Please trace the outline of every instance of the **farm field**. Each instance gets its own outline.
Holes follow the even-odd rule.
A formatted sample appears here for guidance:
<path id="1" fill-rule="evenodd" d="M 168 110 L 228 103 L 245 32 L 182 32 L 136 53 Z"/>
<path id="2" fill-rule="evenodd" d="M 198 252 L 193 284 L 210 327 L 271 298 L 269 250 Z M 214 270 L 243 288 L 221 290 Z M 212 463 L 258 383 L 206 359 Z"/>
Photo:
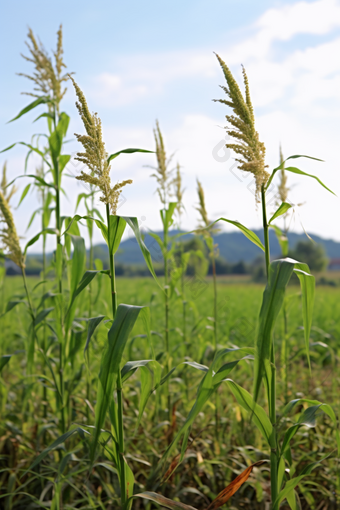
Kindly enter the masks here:
<path id="1" fill-rule="evenodd" d="M 199 293 L 188 277 L 187 334 L 187 342 L 183 343 L 182 300 L 174 296 L 170 322 L 170 352 L 174 371 L 170 380 L 170 390 L 174 404 L 170 428 L 165 397 L 156 391 L 150 398 L 138 426 L 138 410 L 141 393 L 142 374 L 137 370 L 124 385 L 125 435 L 129 464 L 133 466 L 137 491 L 154 490 L 168 497 L 203 509 L 233 479 L 250 464 L 266 457 L 263 439 L 224 383 L 204 407 L 195 421 L 190 434 L 190 442 L 183 461 L 167 483 L 161 485 L 155 474 L 155 467 L 173 435 L 181 428 L 193 404 L 201 376 L 199 371 L 183 364 L 183 360 L 209 365 L 213 356 L 212 311 L 213 285 L 209 279 L 201 280 Z M 14 491 L 4 499 L 7 508 L 34 508 L 31 501 L 40 500 L 42 505 L 50 501 L 55 488 L 53 480 L 59 469 L 59 458 L 64 456 L 64 472 L 59 474 L 64 508 L 117 508 L 116 475 L 113 463 L 100 453 L 91 475 L 86 475 L 88 451 L 85 438 L 73 436 L 46 457 L 38 469 L 26 472 L 36 455 L 60 436 L 52 384 L 40 377 L 43 372 L 42 359 L 37 355 L 31 375 L 27 373 L 24 364 L 25 354 L 21 352 L 13 356 L 1 373 L 1 495 Z M 339 288 L 317 287 L 311 342 L 312 376 L 308 374 L 301 323 L 301 298 L 298 285 L 288 288 L 291 299 L 288 312 L 289 336 L 289 362 L 286 388 L 282 353 L 283 343 L 283 316 L 279 316 L 274 335 L 279 376 L 277 394 L 278 402 L 304 397 L 332 403 L 339 412 L 340 408 L 338 363 L 340 330 L 340 292 Z M 87 304 L 91 296 L 88 292 L 83 294 L 75 314 L 80 332 L 70 361 L 65 365 L 65 379 L 74 381 L 68 397 L 69 410 L 67 428 L 93 426 L 97 381 L 107 330 L 104 323 L 97 329 L 88 349 L 89 363 L 87 370 L 83 353 L 87 332 L 86 324 Z M 252 346 L 263 288 L 261 284 L 235 283 L 232 278 L 225 278 L 218 286 L 219 317 L 218 348 Z M 119 302 L 150 306 L 152 339 L 156 357 L 161 363 L 164 350 L 163 301 L 160 289 L 150 278 L 135 279 L 116 278 Z M 335 430 L 326 414 L 317 418 L 316 427 L 301 427 L 292 444 L 294 469 L 301 469 L 311 457 L 318 459 L 333 451 Z M 336 508 L 336 493 L 339 474 L 338 460 L 330 458 L 326 465 L 320 464 L 312 480 L 307 480 L 298 488 L 303 508 L 329 508 Z M 17 333 L 29 329 L 29 317 L 23 305 L 18 305 L 1 319 L 1 355 L 25 350 L 26 335 Z M 269 469 L 255 469 L 248 481 L 232 498 L 229 508 L 265 508 L 269 500 Z M 151 351 L 139 320 L 131 333 L 122 362 L 150 359 Z M 247 359 L 233 373 L 231 378 L 251 392 L 253 381 L 253 361 Z M 93 306 L 93 316 L 109 311 L 110 290 L 105 278 L 100 296 Z M 22 286 L 19 277 L 6 278 L 2 301 L 14 296 L 21 298 Z M 28 282 L 31 289 L 40 281 L 31 277 Z M 51 345 L 50 357 L 56 356 L 56 346 Z M 98 287 L 95 283 L 90 290 L 93 297 Z M 224 361 L 235 359 L 235 354 L 231 352 Z M 133 508 L 142 508 L 136 499 Z M 110 423 L 106 420 L 104 428 L 110 430 Z M 289 416 L 288 423 L 293 423 L 295 416 Z M 45 386 L 47 399 L 43 401 Z"/>

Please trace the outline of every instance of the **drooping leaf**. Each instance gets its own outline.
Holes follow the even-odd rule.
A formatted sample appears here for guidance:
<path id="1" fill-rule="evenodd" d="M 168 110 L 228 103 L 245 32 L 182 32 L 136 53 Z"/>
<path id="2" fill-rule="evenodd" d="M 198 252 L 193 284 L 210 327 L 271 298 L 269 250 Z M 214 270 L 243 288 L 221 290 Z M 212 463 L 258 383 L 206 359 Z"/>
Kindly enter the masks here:
<path id="1" fill-rule="evenodd" d="M 154 151 L 145 150 L 143 149 L 133 148 L 129 148 L 117 152 L 110 155 L 107 160 L 108 163 L 117 157 L 121 154 L 129 154 L 138 152 L 143 153 L 154 153 Z"/>
<path id="2" fill-rule="evenodd" d="M 6 152 L 7 151 L 11 149 L 16 145 L 22 145 L 27 147 L 31 150 L 30 151 L 37 153 L 43 160 L 47 165 L 50 169 L 51 167 L 51 166 L 50 162 L 46 159 L 44 154 L 37 148 L 25 142 L 17 142 L 0 151 L 0 153 Z M 11 184 L 10 182 L 9 186 Z"/>
<path id="3" fill-rule="evenodd" d="M 232 392 L 238 403 L 241 406 L 251 414 L 254 422 L 266 440 L 269 445 L 272 434 L 273 428 L 269 418 L 263 408 L 257 404 L 251 395 L 247 391 L 230 379 L 226 381 L 229 388 Z"/>
<path id="4" fill-rule="evenodd" d="M 132 497 L 137 498 L 141 498 L 149 500 L 154 502 L 163 507 L 167 508 L 171 510 L 196 510 L 194 507 L 175 501 L 169 499 L 160 494 L 152 492 L 145 492 L 136 494 Z"/>
<path id="5" fill-rule="evenodd" d="M 224 218 L 220 218 L 213 222 L 207 227 L 203 229 L 197 229 L 193 231 L 183 234 L 181 235 L 184 235 L 190 233 L 197 233 L 202 232 L 208 230 L 219 221 L 223 221 L 233 225 L 237 227 L 246 237 L 263 251 L 265 251 L 265 248 L 256 234 L 242 224 L 240 222 L 231 220 Z"/>
<path id="6" fill-rule="evenodd" d="M 268 461 L 258 461 L 245 469 L 242 473 L 235 478 L 226 488 L 221 491 L 218 495 L 207 508 L 206 510 L 215 510 L 219 508 L 225 504 L 239 489 L 248 479 L 253 470 L 254 467 L 258 467 Z"/>
<path id="7" fill-rule="evenodd" d="M 36 99 L 20 111 L 19 114 L 9 121 L 8 122 L 8 123 L 12 122 L 16 120 L 33 109 L 41 104 L 46 104 L 52 102 L 50 98 L 46 96 L 43 96 Z"/>
<path id="8" fill-rule="evenodd" d="M 51 228 L 46 228 L 48 229 L 44 229 L 32 238 L 26 245 L 24 249 L 24 256 L 25 256 L 29 247 L 36 243 L 39 239 L 41 235 L 46 234 L 50 234 L 54 235 L 56 234 L 56 230 Z"/>
<path id="9" fill-rule="evenodd" d="M 76 432 L 78 433 L 89 434 L 87 431 L 79 427 L 72 429 L 58 437 L 53 443 L 42 451 L 36 458 L 30 466 L 25 472 L 22 476 L 24 476 L 27 472 L 31 470 L 35 467 L 47 456 L 49 452 L 53 450 L 63 443 Z"/>
<path id="10" fill-rule="evenodd" d="M 136 217 L 123 217 L 132 230 L 138 243 L 140 247 L 148 268 L 158 285 L 162 288 L 162 286 L 159 281 L 156 275 L 153 267 L 152 260 L 150 253 L 143 240 L 141 233 L 139 229 L 138 220 Z"/>

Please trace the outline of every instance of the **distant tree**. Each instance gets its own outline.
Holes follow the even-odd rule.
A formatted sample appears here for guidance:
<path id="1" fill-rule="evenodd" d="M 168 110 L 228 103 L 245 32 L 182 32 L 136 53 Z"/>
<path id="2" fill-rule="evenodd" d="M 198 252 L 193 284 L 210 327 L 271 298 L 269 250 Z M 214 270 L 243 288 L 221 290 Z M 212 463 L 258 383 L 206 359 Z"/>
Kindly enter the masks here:
<path id="1" fill-rule="evenodd" d="M 244 262 L 244 261 L 241 260 L 241 261 L 233 265 L 231 271 L 232 274 L 239 274 L 237 275 L 243 274 L 247 274 L 248 272 L 247 268 Z"/>
<path id="2" fill-rule="evenodd" d="M 291 257 L 301 262 L 307 263 L 311 271 L 320 272 L 327 268 L 328 260 L 325 251 L 322 245 L 314 243 L 310 241 L 299 241 L 294 250 L 290 254 Z"/>
<path id="3" fill-rule="evenodd" d="M 186 273 L 191 276 L 192 275 L 203 278 L 207 275 L 208 267 L 209 263 L 206 257 L 206 247 L 203 241 L 200 237 L 196 236 L 186 241 L 181 241 L 181 245 L 178 245 L 174 253 L 174 257 L 176 261 L 176 264 L 179 264 L 180 256 L 181 252 L 191 252 L 191 255 L 188 264 Z"/>

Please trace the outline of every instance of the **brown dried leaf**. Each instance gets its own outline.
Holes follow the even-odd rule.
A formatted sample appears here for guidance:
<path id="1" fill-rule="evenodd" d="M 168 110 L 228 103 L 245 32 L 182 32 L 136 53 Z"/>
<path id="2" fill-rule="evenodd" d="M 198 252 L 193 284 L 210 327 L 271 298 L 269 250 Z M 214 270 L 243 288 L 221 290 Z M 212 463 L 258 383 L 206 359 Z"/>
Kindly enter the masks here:
<path id="1" fill-rule="evenodd" d="M 161 484 L 162 484 L 170 477 L 177 467 L 178 464 L 180 459 L 180 454 L 177 454 L 173 459 L 168 469 L 163 476 L 161 480 Z"/>
<path id="2" fill-rule="evenodd" d="M 218 495 L 207 508 L 206 510 L 215 510 L 225 504 L 238 490 L 247 480 L 252 472 L 253 468 L 262 465 L 267 461 L 258 461 L 247 468 L 230 483 L 226 488 L 221 491 Z"/>
<path id="3" fill-rule="evenodd" d="M 137 494 L 133 496 L 134 498 L 138 497 L 150 500 L 162 506 L 171 510 L 196 510 L 194 507 L 178 502 L 169 499 L 159 494 L 152 492 L 146 492 L 138 494 Z"/>

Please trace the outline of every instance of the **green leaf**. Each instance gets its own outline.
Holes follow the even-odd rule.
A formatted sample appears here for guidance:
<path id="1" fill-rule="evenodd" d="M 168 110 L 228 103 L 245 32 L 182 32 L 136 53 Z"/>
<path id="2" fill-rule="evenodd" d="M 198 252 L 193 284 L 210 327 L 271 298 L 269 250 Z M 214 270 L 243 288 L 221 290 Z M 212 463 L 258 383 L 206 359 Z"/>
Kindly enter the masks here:
<path id="1" fill-rule="evenodd" d="M 274 225 L 269 225 L 270 227 L 274 229 L 277 239 L 281 248 L 282 255 L 283 257 L 287 257 L 289 250 L 289 245 L 287 235 L 282 232 L 279 227 L 278 227 Z"/>
<path id="2" fill-rule="evenodd" d="M 60 131 L 56 130 L 51 133 L 51 134 L 48 139 L 49 143 L 49 147 L 53 163 L 54 169 L 58 168 L 58 163 L 59 163 L 58 159 L 60 155 L 62 146 L 63 139 Z M 56 180 L 56 175 L 55 177 L 54 183 L 57 187 L 59 184 Z"/>
<path id="3" fill-rule="evenodd" d="M 318 181 L 320 185 L 330 192 L 335 195 L 336 194 L 332 191 L 326 186 L 325 186 L 319 178 L 315 176 L 304 172 L 298 168 L 294 167 L 285 167 L 286 160 L 287 161 L 291 159 L 301 158 L 305 158 L 314 160 L 319 161 L 323 161 L 320 159 L 304 155 L 295 155 L 289 157 L 285 160 L 277 167 L 273 170 L 269 179 L 266 184 L 265 189 L 266 190 L 268 189 L 277 171 L 282 169 L 284 167 L 285 171 L 289 171 L 293 173 L 301 175 L 308 176 Z"/>
<path id="4" fill-rule="evenodd" d="M 64 169 L 67 164 L 70 160 L 71 156 L 69 155 L 64 154 L 59 156 L 59 172 L 61 173 Z"/>
<path id="5" fill-rule="evenodd" d="M 25 256 L 27 252 L 28 248 L 37 242 L 41 235 L 46 234 L 51 234 L 55 235 L 56 234 L 56 230 L 54 229 L 48 228 L 43 230 L 36 235 L 26 244 L 23 255 Z"/>
<path id="6" fill-rule="evenodd" d="M 44 113 L 43 113 L 36 118 L 33 122 L 34 123 L 40 119 L 41 118 L 47 118 L 52 120 L 53 122 L 54 118 L 54 115 L 52 113 L 46 112 Z"/>
<path id="7" fill-rule="evenodd" d="M 124 382 L 135 373 L 138 368 L 141 367 L 146 366 L 149 362 L 153 361 L 149 359 L 150 360 L 145 360 L 129 361 L 125 364 L 121 371 L 121 374 L 122 382 Z"/>
<path id="8" fill-rule="evenodd" d="M 101 315 L 101 316 L 90 318 L 88 322 L 88 330 L 86 344 L 84 348 L 84 356 L 89 345 L 91 338 L 99 324 L 100 324 L 105 317 L 105 315 Z"/>
<path id="9" fill-rule="evenodd" d="M 0 375 L 4 367 L 8 364 L 11 357 L 17 354 L 23 353 L 26 351 L 22 350 L 17 350 L 19 351 L 16 351 L 12 354 L 6 355 L 2 355 L 0 358 Z"/>
<path id="10" fill-rule="evenodd" d="M 237 221 L 229 220 L 225 218 L 219 218 L 208 226 L 208 227 L 201 229 L 197 229 L 193 231 L 182 234 L 180 235 L 184 235 L 190 233 L 199 233 L 208 230 L 216 224 L 217 222 L 222 221 L 226 222 L 235 226 L 252 242 L 262 250 L 265 251 L 265 249 L 263 245 L 257 235 L 246 227 Z"/>
<path id="11" fill-rule="evenodd" d="M 62 138 L 64 138 L 66 136 L 70 120 L 70 117 L 64 112 L 62 112 L 59 117 L 59 119 L 56 130 L 58 131 L 61 137 Z"/>
<path id="12" fill-rule="evenodd" d="M 142 492 L 144 493 L 135 494 L 132 498 L 141 498 L 149 500 L 154 502 L 163 507 L 167 508 L 171 510 L 196 510 L 194 507 L 175 501 L 169 499 L 160 494 L 152 492 Z"/>
<path id="13" fill-rule="evenodd" d="M 63 235 L 67 233 L 72 226 L 74 222 L 77 222 L 82 219 L 95 221 L 96 224 L 101 231 L 103 237 L 106 243 L 108 243 L 108 234 L 106 225 L 101 221 L 95 218 L 86 215 L 86 216 L 75 215 L 71 220 L 69 224 L 65 230 L 62 234 Z"/>
<path id="14" fill-rule="evenodd" d="M 138 220 L 136 217 L 123 217 L 126 222 L 131 228 L 140 247 L 148 268 L 158 285 L 162 290 L 162 286 L 157 277 L 154 270 L 150 253 L 143 240 L 139 229 Z"/>
<path id="15" fill-rule="evenodd" d="M 273 510 L 278 510 L 281 502 L 285 499 L 290 492 L 300 483 L 303 478 L 311 473 L 315 467 L 329 457 L 328 455 L 320 460 L 316 462 L 312 463 L 308 465 L 302 470 L 301 475 L 297 476 L 286 482 L 284 489 L 279 493 L 273 505 Z"/>
<path id="16" fill-rule="evenodd" d="M 31 184 L 28 184 L 24 189 L 19 202 L 17 206 L 18 208 L 26 196 L 29 191 Z"/>
<path id="17" fill-rule="evenodd" d="M 229 378 L 226 382 L 240 406 L 241 406 L 246 410 L 251 413 L 255 424 L 261 432 L 263 436 L 266 440 L 269 445 L 270 441 L 272 435 L 273 429 L 271 422 L 263 408 L 257 404 L 250 394 L 247 391 L 230 379 Z"/>
<path id="18" fill-rule="evenodd" d="M 3 369 L 7 364 L 12 356 L 13 355 L 2 355 L 0 358 L 0 375 Z"/>
<path id="19" fill-rule="evenodd" d="M 278 217 L 285 214 L 292 206 L 291 204 L 284 202 L 283 201 L 277 210 L 273 215 L 269 221 L 269 226 L 272 221 L 273 221 Z"/>
<path id="20" fill-rule="evenodd" d="M 110 227 L 110 230 L 108 238 L 110 239 L 109 252 L 115 254 L 119 247 L 123 233 L 125 232 L 126 222 L 125 218 L 115 215 L 110 215 L 110 219 L 109 223 Z"/>
<path id="21" fill-rule="evenodd" d="M 16 306 L 23 303 L 26 304 L 26 301 L 24 300 L 12 300 L 8 302 L 4 313 L 2 314 L 4 315 L 14 308 Z"/>
<path id="22" fill-rule="evenodd" d="M 39 312 L 34 321 L 34 325 L 35 327 L 45 319 L 54 308 L 55 307 L 52 307 L 44 309 L 43 310 Z"/>
<path id="23" fill-rule="evenodd" d="M 46 159 L 44 154 L 37 148 L 36 148 L 29 144 L 24 142 L 17 142 L 13 144 L 6 148 L 1 151 L 0 152 L 1 153 L 5 152 L 9 150 L 18 144 L 21 145 L 28 147 L 31 151 L 36 152 L 43 160 L 48 166 L 50 169 L 51 167 L 51 165 L 49 161 L 47 160 Z M 11 184 L 10 182 L 9 186 Z"/>
<path id="24" fill-rule="evenodd" d="M 262 306 L 260 312 L 258 329 L 255 344 L 256 351 L 255 356 L 254 391 L 254 400 L 257 401 L 262 378 L 265 373 L 265 360 L 269 361 L 271 352 L 272 342 L 272 336 L 275 323 L 283 302 L 286 287 L 291 277 L 294 267 L 294 263 L 287 259 L 275 260 L 270 264 L 269 269 L 268 282 L 265 290 L 263 296 Z"/>
<path id="25" fill-rule="evenodd" d="M 307 264 L 299 263 L 295 263 L 294 270 L 300 281 L 301 288 L 302 294 L 302 309 L 303 317 L 304 333 L 306 352 L 310 371 L 311 370 L 310 359 L 309 344 L 309 340 L 312 323 L 315 293 L 315 278 L 310 273 L 309 268 Z"/>
<path id="26" fill-rule="evenodd" d="M 167 209 L 161 209 L 160 212 L 161 217 L 164 229 L 164 232 L 168 232 L 169 227 L 172 225 L 173 221 L 173 215 L 175 211 L 177 206 L 177 202 L 170 202 Z M 163 241 L 163 245 L 164 247 L 164 243 Z"/>
<path id="27" fill-rule="evenodd" d="M 117 309 L 116 315 L 108 334 L 108 342 L 105 348 L 102 356 L 97 395 L 97 401 L 95 411 L 95 425 L 96 427 L 91 449 L 91 462 L 93 462 L 96 447 L 98 443 L 100 432 L 105 420 L 106 414 L 113 396 L 113 393 L 116 387 L 116 381 L 122 357 L 129 335 L 135 323 L 142 308 L 141 307 L 126 305 L 119 305 Z"/>
<path id="28" fill-rule="evenodd" d="M 179 462 L 182 461 L 185 451 L 188 438 L 187 434 L 196 417 L 201 411 L 214 392 L 222 381 L 218 375 L 215 380 L 214 369 L 213 371 L 214 365 L 213 363 L 202 379 L 198 387 L 195 402 L 188 415 L 185 422 L 179 430 L 176 436 L 165 452 L 160 462 L 160 466 L 162 467 L 178 443 L 182 436 L 184 436 L 182 444 L 182 453 Z M 240 360 L 237 360 L 224 365 L 223 378 L 227 376 Z M 192 364 L 190 361 L 189 365 L 202 371 L 203 366 L 198 364 Z"/>
<path id="29" fill-rule="evenodd" d="M 70 437 L 75 433 L 84 433 L 89 434 L 87 431 L 79 427 L 72 429 L 65 433 L 59 437 L 49 446 L 43 450 L 41 454 L 38 455 L 34 461 L 22 476 L 24 476 L 29 471 L 33 469 L 47 456 L 49 452 L 53 450 L 63 443 Z"/>
<path id="30" fill-rule="evenodd" d="M 112 154 L 108 157 L 107 162 L 110 163 L 110 161 L 114 159 L 120 155 L 121 154 L 129 154 L 138 152 L 143 153 L 154 153 L 154 151 L 145 150 L 141 149 L 133 148 L 128 148 Z"/>
<path id="31" fill-rule="evenodd" d="M 82 237 L 69 234 L 71 238 L 74 249 L 72 259 L 71 279 L 70 288 L 70 293 L 73 298 L 76 291 L 81 278 L 84 272 L 86 254 L 85 243 L 84 239 Z"/>
<path id="32" fill-rule="evenodd" d="M 299 169 L 295 167 L 287 167 L 286 166 L 285 171 L 289 171 L 293 173 L 301 175 L 308 176 L 318 181 L 318 183 L 328 191 L 334 195 L 336 196 L 336 194 L 330 189 L 317 177 L 311 174 L 306 173 Z"/>
<path id="33" fill-rule="evenodd" d="M 138 422 L 137 420 L 136 431 L 141 423 L 143 413 L 145 409 L 148 400 L 152 393 L 154 389 L 158 388 L 160 384 L 161 378 L 162 367 L 158 362 L 154 360 L 150 360 L 148 364 L 140 367 L 141 381 L 139 407 Z"/>
<path id="34" fill-rule="evenodd" d="M 43 96 L 38 98 L 32 102 L 20 111 L 18 115 L 9 121 L 8 122 L 8 123 L 12 122 L 16 120 L 33 109 L 37 106 L 41 104 L 51 103 L 51 99 L 49 97 Z"/>

